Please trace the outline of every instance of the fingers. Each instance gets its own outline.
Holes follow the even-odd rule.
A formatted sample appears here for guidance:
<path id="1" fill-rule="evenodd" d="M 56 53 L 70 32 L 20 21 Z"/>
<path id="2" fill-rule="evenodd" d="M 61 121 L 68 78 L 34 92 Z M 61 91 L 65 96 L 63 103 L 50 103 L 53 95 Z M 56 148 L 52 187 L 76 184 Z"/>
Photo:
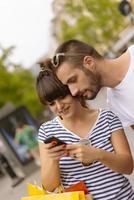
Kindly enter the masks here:
<path id="1" fill-rule="evenodd" d="M 82 145 L 80 144 L 72 144 L 70 145 L 66 145 L 66 150 L 68 151 L 69 155 L 69 156 L 74 157 L 76 157 L 77 154 L 77 158 L 78 156 L 79 158 L 78 153 L 79 155 L 82 151 Z"/>
<path id="2" fill-rule="evenodd" d="M 55 146 L 55 144 L 51 143 L 48 144 L 44 144 L 44 149 L 45 147 L 46 151 L 50 158 L 57 159 L 59 159 L 64 156 L 68 156 L 76 160 L 78 160 L 82 162 L 83 162 L 83 159 L 84 161 L 86 156 L 87 158 L 87 154 L 86 149 L 90 147 L 88 147 L 82 144 L 71 144 L 65 145 Z"/>
<path id="3" fill-rule="evenodd" d="M 66 146 L 64 145 L 55 146 L 55 144 L 51 143 L 47 144 L 44 144 L 44 147 L 46 152 L 50 158 L 56 159 L 60 159 L 66 152 Z"/>
<path id="4" fill-rule="evenodd" d="M 82 145 L 78 144 L 68 144 L 67 146 L 66 144 L 66 149 L 69 150 L 74 150 L 80 147 Z"/>
<path id="5" fill-rule="evenodd" d="M 83 163 L 88 162 L 91 156 L 89 150 L 90 147 L 82 144 L 74 144 L 70 145 L 67 145 L 66 149 L 68 150 L 69 154 L 70 157 Z"/>
<path id="6" fill-rule="evenodd" d="M 49 148 L 49 152 L 54 152 L 64 150 L 66 149 L 65 145 L 60 145 L 58 146 L 51 146 L 53 147 Z"/>
<path id="7" fill-rule="evenodd" d="M 62 149 L 61 151 L 49 153 L 49 157 L 54 159 L 55 160 L 60 159 L 65 153 L 64 149 L 63 151 Z"/>
<path id="8" fill-rule="evenodd" d="M 44 149 L 48 150 L 57 151 L 62 150 L 60 149 L 65 149 L 66 145 L 65 144 L 57 146 L 56 147 L 55 142 L 50 142 L 52 143 L 44 144 Z"/>

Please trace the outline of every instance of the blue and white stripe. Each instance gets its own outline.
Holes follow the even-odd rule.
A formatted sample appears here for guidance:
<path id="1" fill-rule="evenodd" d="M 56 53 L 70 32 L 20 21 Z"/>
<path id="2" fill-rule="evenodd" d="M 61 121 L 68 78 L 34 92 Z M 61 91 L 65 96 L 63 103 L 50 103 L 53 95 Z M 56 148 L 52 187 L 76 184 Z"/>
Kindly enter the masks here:
<path id="1" fill-rule="evenodd" d="M 81 162 L 75 160 L 69 157 L 63 157 L 60 161 L 61 180 L 64 187 L 67 187 L 78 182 L 83 179 L 89 191 L 93 196 L 94 200 L 134 200 L 134 192 L 127 178 L 121 174 L 113 171 L 101 163 L 97 161 L 92 164 L 88 166 L 83 166 Z M 103 149 L 109 152 L 114 152 L 114 150 L 110 140 L 112 132 L 122 128 L 122 125 L 118 117 L 108 110 L 101 110 L 95 125 L 91 132 L 88 134 L 87 138 L 89 139 L 92 146 Z M 38 136 L 39 141 L 43 141 L 51 136 L 55 136 L 60 139 L 65 141 L 67 144 L 74 143 L 79 143 L 81 138 L 74 133 L 65 128 L 58 120 L 58 118 L 54 118 L 54 119 L 41 125 Z"/>

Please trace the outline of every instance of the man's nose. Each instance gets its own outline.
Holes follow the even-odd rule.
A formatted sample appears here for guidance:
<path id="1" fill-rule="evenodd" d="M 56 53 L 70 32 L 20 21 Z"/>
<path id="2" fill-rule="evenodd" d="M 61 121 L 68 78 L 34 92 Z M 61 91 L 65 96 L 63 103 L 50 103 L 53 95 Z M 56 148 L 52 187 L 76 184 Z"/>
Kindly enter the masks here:
<path id="1" fill-rule="evenodd" d="M 72 96 L 77 96 L 78 92 L 78 88 L 76 86 L 70 85 L 69 87 L 70 93 L 71 91 Z"/>

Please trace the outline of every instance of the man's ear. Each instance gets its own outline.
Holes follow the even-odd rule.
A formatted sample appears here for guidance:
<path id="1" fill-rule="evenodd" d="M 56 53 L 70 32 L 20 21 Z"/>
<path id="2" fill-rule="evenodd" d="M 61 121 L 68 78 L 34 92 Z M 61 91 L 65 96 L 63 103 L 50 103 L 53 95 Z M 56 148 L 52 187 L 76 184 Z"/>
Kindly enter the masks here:
<path id="1" fill-rule="evenodd" d="M 85 56 L 83 60 L 83 66 L 87 69 L 91 71 L 95 71 L 94 70 L 95 65 L 94 58 L 90 56 Z"/>

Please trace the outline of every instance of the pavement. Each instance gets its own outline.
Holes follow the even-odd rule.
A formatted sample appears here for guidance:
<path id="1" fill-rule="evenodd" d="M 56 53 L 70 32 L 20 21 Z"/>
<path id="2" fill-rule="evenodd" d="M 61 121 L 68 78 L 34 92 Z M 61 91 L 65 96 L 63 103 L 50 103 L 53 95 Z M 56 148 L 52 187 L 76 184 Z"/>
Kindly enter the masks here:
<path id="1" fill-rule="evenodd" d="M 24 179 L 25 180 L 16 186 L 17 187 L 12 188 L 11 185 L 12 183 L 9 177 L 6 176 L 0 177 L 0 200 L 20 200 L 21 198 L 22 197 L 27 196 L 27 191 L 26 189 L 27 183 L 34 183 L 36 182 L 39 186 L 41 182 L 40 179 L 40 169 L 38 168 L 37 170 L 28 177 Z"/>
<path id="2" fill-rule="evenodd" d="M 27 196 L 27 192 L 26 187 L 27 183 L 34 183 L 36 182 L 39 186 L 41 182 L 40 173 L 40 168 L 37 168 L 32 174 L 25 178 L 23 182 L 22 182 L 14 188 L 11 187 L 11 182 L 10 178 L 6 176 L 2 177 L 0 177 L 0 200 L 6 199 L 7 200 L 20 200 L 22 196 Z M 90 101 L 89 104 L 96 107 L 106 107 L 106 102 L 105 97 L 106 95 L 105 90 L 100 93 L 100 94 L 94 102 Z M 134 158 L 134 131 L 129 128 L 125 129 L 125 132 L 129 142 L 133 158 Z M 134 190 L 134 171 L 131 175 L 127 176 L 129 179 L 132 185 L 132 186 Z"/>

